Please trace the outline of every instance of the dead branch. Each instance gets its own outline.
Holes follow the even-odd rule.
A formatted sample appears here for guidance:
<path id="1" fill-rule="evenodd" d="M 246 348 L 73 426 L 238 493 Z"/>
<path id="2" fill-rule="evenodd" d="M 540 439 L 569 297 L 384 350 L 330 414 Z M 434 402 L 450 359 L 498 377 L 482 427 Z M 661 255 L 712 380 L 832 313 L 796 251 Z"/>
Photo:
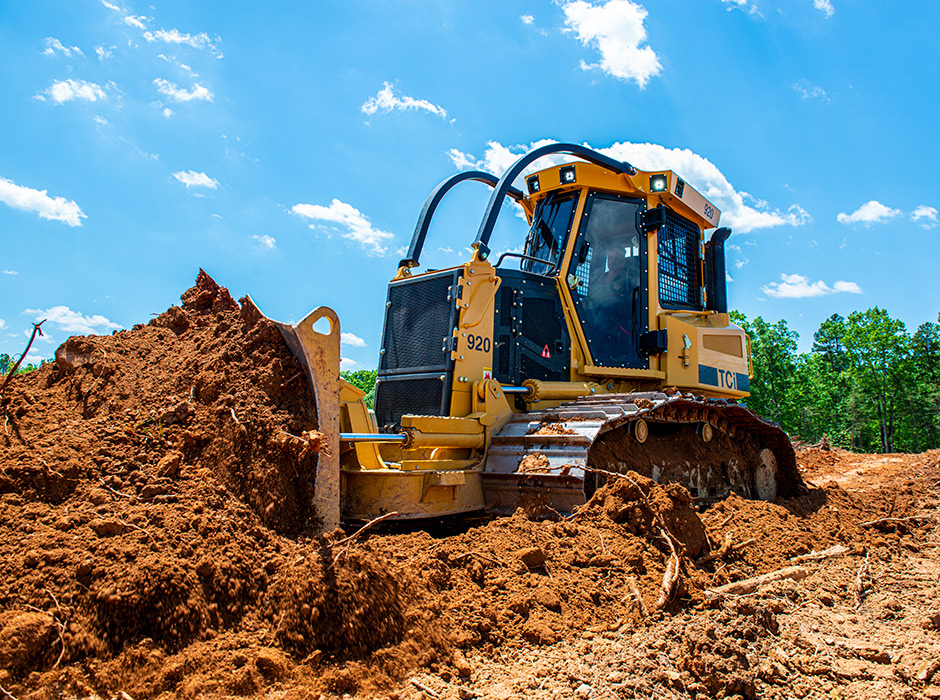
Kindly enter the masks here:
<path id="1" fill-rule="evenodd" d="M 503 562 L 492 556 L 474 550 L 455 556 L 449 561 L 456 562 L 461 561 L 466 558 L 473 556 L 475 556 L 483 560 L 496 565 L 503 565 Z"/>
<path id="2" fill-rule="evenodd" d="M 417 679 L 413 678 L 409 681 L 415 687 L 428 695 L 433 698 L 439 698 L 441 695 L 426 685 L 420 682 Z"/>
<path id="3" fill-rule="evenodd" d="M 636 580 L 633 576 L 628 576 L 627 579 L 628 586 L 633 597 L 637 603 L 643 616 L 647 617 L 649 613 L 648 612 L 638 588 Z"/>
<path id="4" fill-rule="evenodd" d="M 46 322 L 47 319 L 44 320 L 38 323 L 33 323 L 34 327 L 32 333 L 25 349 L 22 353 L 17 361 L 9 371 L 5 379 L 0 387 L 0 395 L 1 395 L 17 371 L 22 361 L 26 356 L 33 342 L 36 335 L 43 336 L 41 329 L 41 325 Z"/>
<path id="5" fill-rule="evenodd" d="M 1 686 L 0 687 L 0 693 L 1 693 L 11 700 L 18 700 L 16 696 L 11 693 Z"/>
<path id="6" fill-rule="evenodd" d="M 872 590 L 868 573 L 870 562 L 870 553 L 866 552 L 865 558 L 858 571 L 852 587 L 852 590 L 856 600 L 856 610 L 860 607 L 864 599 Z"/>
<path id="7" fill-rule="evenodd" d="M 716 559 L 720 559 L 736 550 L 740 550 L 756 541 L 756 538 L 750 538 L 737 544 L 733 544 L 733 534 L 729 531 L 725 536 L 723 543 L 717 552 L 710 553 L 696 560 L 696 565 L 700 565 L 707 563 Z"/>
<path id="8" fill-rule="evenodd" d="M 154 539 L 147 530 L 132 523 L 123 520 L 119 518 L 118 521 L 119 522 L 127 527 L 143 532 L 150 540 L 152 542 L 156 541 Z"/>
<path id="9" fill-rule="evenodd" d="M 122 497 L 132 499 L 137 497 L 131 494 L 127 494 L 114 489 L 107 484 L 103 479 L 99 479 L 99 484 L 108 491 L 113 494 Z"/>
<path id="10" fill-rule="evenodd" d="M 341 552 L 334 557 L 332 564 L 334 567 L 341 558 L 347 554 L 357 538 L 369 529 L 378 523 L 389 518 L 399 515 L 397 511 L 392 511 L 376 518 L 368 522 L 353 534 L 337 542 L 332 544 L 332 548 L 338 547 L 343 545 L 347 545 Z"/>
<path id="11" fill-rule="evenodd" d="M 58 667 L 65 653 L 66 647 L 64 636 L 66 629 L 65 624 L 54 615 L 29 604 L 25 604 L 25 607 L 44 615 L 48 615 L 53 621 L 55 623 L 58 636 L 61 647 L 60 652 L 54 664 L 53 668 Z M 54 601 L 58 608 L 58 603 L 53 596 Z"/>
<path id="12" fill-rule="evenodd" d="M 836 545 L 820 552 L 813 551 L 807 554 L 800 555 L 790 558 L 790 561 L 797 562 L 820 560 L 844 555 L 849 552 L 849 548 L 843 545 Z"/>
<path id="13" fill-rule="evenodd" d="M 907 523 L 913 523 L 925 521 L 931 519 L 927 516 L 907 516 L 909 517 L 895 518 L 887 517 L 858 523 L 859 527 L 867 528 L 869 527 L 882 528 L 880 527 Z"/>
<path id="14" fill-rule="evenodd" d="M 810 570 L 800 566 L 792 566 L 740 581 L 730 583 L 711 589 L 705 589 L 706 599 L 712 600 L 729 595 L 743 595 L 755 592 L 764 584 L 782 580 L 791 580 L 798 581 L 810 575 Z"/>
<path id="15" fill-rule="evenodd" d="M 666 607 L 672 598 L 679 578 L 680 568 L 680 560 L 675 547 L 667 530 L 663 528 L 661 533 L 668 543 L 670 550 L 670 558 L 665 570 L 661 587 L 661 592 L 656 604 L 656 609 L 661 610 Z"/>

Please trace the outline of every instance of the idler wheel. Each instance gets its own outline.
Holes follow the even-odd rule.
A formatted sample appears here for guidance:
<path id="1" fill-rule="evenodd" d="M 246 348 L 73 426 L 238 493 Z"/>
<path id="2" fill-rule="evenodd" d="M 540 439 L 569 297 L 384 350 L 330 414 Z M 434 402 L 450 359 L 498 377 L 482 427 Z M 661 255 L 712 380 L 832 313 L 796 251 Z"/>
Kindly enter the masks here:
<path id="1" fill-rule="evenodd" d="M 775 455 L 770 449 L 764 448 L 759 452 L 759 460 L 754 472 L 754 484 L 757 498 L 764 501 L 773 501 L 777 496 L 777 461 Z"/>
<path id="2" fill-rule="evenodd" d="M 647 439 L 649 435 L 649 427 L 645 420 L 639 418 L 633 422 L 632 427 L 633 435 L 638 443 L 644 443 Z"/>

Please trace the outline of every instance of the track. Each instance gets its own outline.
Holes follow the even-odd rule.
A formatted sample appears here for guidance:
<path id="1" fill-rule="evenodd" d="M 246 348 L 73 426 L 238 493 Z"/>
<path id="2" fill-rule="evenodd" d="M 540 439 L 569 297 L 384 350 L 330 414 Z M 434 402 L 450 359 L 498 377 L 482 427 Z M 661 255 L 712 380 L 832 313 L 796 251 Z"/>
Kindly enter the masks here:
<path id="1" fill-rule="evenodd" d="M 500 510 L 542 503 L 565 513 L 584 502 L 604 479 L 603 472 L 635 471 L 663 483 L 680 483 L 698 500 L 717 500 L 733 492 L 749 498 L 767 500 L 798 495 L 803 486 L 788 437 L 776 424 L 766 421 L 736 402 L 676 393 L 638 392 L 582 398 L 545 411 L 518 414 L 493 438 L 484 474 L 484 489 L 488 506 Z"/>

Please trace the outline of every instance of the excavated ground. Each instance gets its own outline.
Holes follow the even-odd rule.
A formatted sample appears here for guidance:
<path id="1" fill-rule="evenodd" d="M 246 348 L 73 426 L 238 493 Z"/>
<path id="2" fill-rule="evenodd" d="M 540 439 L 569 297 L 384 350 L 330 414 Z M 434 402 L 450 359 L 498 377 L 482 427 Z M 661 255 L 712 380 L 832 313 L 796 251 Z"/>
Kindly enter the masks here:
<path id="1" fill-rule="evenodd" d="M 600 489 L 587 505 L 567 520 L 533 520 L 528 514 L 445 523 L 426 530 L 376 529 L 351 539 L 339 531 L 318 539 L 309 509 L 319 441 L 309 388 L 275 328 L 202 273 L 182 302 L 146 325 L 104 337 L 72 338 L 57 352 L 57 363 L 15 379 L 0 402 L 0 695 L 17 698 L 89 697 L 133 699 L 152 697 L 626 698 L 795 697 L 894 698 L 940 697 L 940 502 L 940 450 L 920 455 L 858 455 L 816 447 L 799 450 L 798 461 L 810 492 L 775 504 L 731 498 L 697 511 L 682 487 L 662 486 L 635 474 Z M 780 580 L 743 595 L 713 594 L 708 589 L 796 565 L 796 580 Z M 811 558 L 838 544 L 835 557 Z"/>

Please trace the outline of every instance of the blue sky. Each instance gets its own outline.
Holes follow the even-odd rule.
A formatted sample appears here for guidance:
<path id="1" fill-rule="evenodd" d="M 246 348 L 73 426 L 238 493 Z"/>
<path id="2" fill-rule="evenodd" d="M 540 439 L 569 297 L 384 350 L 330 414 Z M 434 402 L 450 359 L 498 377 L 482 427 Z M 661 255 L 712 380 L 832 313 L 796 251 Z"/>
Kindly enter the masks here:
<path id="1" fill-rule="evenodd" d="M 250 3 L 0 0 L 0 352 L 19 353 L 34 320 L 49 319 L 29 359 L 47 358 L 72 333 L 105 333 L 146 321 L 176 302 L 202 266 L 237 297 L 249 293 L 270 317 L 296 321 L 318 304 L 333 306 L 343 322 L 345 368 L 375 368 L 387 286 L 428 192 L 460 168 L 481 167 L 498 173 L 533 144 L 554 140 L 587 144 L 645 169 L 672 167 L 715 202 L 734 233 L 729 242 L 729 303 L 749 316 L 788 320 L 806 350 L 823 318 L 879 305 L 914 328 L 940 312 L 936 161 L 940 155 L 937 127 L 940 4 L 927 0 L 899 4 L 833 0 L 729 0 L 449 2 Z M 488 189 L 468 184 L 444 201 L 421 262 L 435 268 L 463 262 L 485 206 Z M 493 240 L 493 250 L 516 248 L 524 236 L 524 222 L 506 210 Z"/>

